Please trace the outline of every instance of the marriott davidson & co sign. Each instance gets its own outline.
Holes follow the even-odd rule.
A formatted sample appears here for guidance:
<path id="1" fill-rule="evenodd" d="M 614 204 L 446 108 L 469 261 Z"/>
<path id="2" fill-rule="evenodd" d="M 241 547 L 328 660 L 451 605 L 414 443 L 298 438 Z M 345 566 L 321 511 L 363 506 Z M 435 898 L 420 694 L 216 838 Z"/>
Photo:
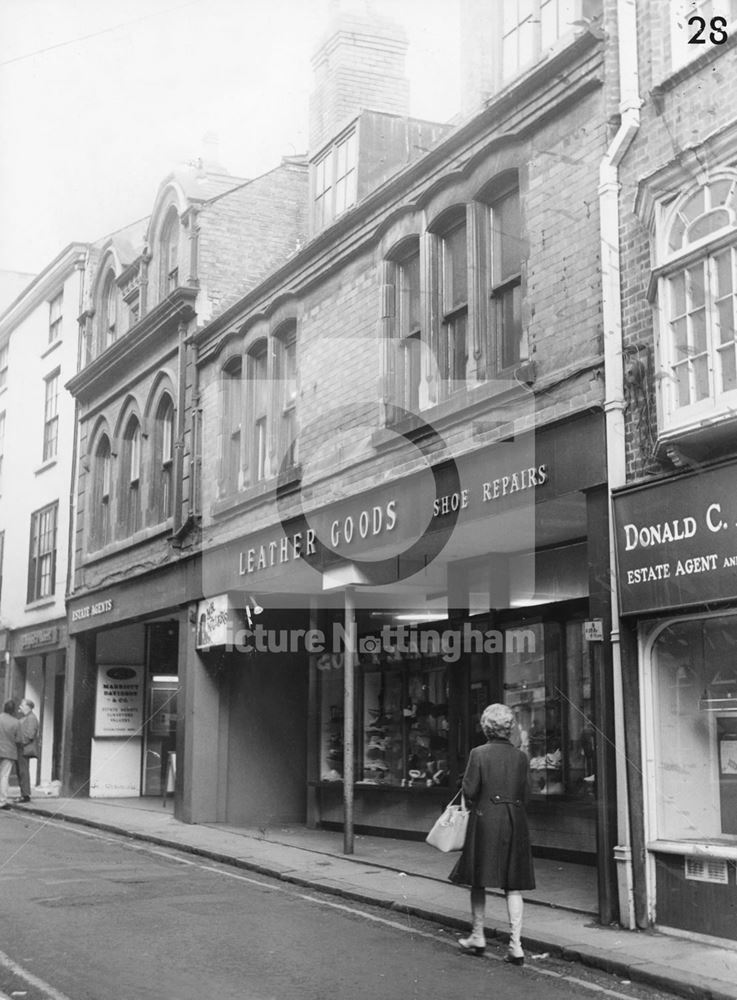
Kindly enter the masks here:
<path id="1" fill-rule="evenodd" d="M 733 464 L 673 479 L 668 482 L 626 490 L 613 496 L 621 614 L 635 614 L 737 598 L 737 468 Z"/>

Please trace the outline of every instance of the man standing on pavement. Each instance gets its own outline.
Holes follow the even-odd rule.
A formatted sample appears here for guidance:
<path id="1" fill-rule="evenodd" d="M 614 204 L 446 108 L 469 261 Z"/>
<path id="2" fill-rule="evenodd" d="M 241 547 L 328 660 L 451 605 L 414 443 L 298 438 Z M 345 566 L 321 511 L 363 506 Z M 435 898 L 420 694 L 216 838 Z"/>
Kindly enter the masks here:
<path id="1" fill-rule="evenodd" d="M 31 793 L 29 764 L 30 758 L 38 758 L 38 741 L 39 721 L 33 711 L 35 704 L 31 699 L 22 699 L 18 708 L 20 715 L 20 729 L 21 737 L 18 742 L 16 766 L 21 795 L 20 802 L 31 802 Z"/>
<path id="2" fill-rule="evenodd" d="M 9 809 L 8 796 L 9 778 L 18 754 L 17 745 L 22 739 L 19 720 L 15 716 L 16 708 L 14 700 L 9 700 L 4 703 L 3 711 L 0 715 L 0 809 Z"/>

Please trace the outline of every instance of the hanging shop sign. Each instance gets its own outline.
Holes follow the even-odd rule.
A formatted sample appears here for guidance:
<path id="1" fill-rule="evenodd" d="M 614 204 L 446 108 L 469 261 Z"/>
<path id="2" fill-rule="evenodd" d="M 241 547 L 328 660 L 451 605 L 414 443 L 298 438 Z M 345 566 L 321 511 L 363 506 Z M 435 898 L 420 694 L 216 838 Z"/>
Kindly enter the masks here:
<path id="1" fill-rule="evenodd" d="M 697 605 L 737 598 L 737 497 L 734 486 L 737 475 L 737 468 L 732 464 L 646 487 L 624 491 L 613 498 L 621 614 L 630 614 Z"/>
<path id="2" fill-rule="evenodd" d="M 143 704 L 143 683 L 144 667 L 136 665 L 98 665 L 95 722 L 95 737 L 123 737 L 140 735 L 142 726 Z"/>
<path id="3" fill-rule="evenodd" d="M 195 645 L 198 650 L 206 650 L 212 647 L 223 646 L 232 642 L 232 637 L 235 631 L 244 626 L 246 615 L 246 610 L 235 603 L 238 598 L 227 593 L 210 597 L 197 603 L 196 638 Z"/>

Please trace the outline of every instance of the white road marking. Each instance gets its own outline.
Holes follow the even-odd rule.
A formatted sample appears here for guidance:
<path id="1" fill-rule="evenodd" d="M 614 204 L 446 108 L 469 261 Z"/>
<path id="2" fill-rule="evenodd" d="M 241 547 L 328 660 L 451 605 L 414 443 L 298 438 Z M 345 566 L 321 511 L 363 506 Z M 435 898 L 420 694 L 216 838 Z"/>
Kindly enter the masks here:
<path id="1" fill-rule="evenodd" d="M 25 980 L 28 984 L 33 986 L 45 994 L 48 1000 L 70 1000 L 70 998 L 56 989 L 15 962 L 8 956 L 4 953 L 0 951 L 0 964 L 12 973 Z"/>

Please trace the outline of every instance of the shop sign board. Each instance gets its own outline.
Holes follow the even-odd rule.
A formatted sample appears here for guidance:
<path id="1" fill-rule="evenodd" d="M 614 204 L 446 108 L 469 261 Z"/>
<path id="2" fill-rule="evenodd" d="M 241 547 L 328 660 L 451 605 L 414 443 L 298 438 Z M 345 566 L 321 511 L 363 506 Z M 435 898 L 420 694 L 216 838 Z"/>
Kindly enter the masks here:
<path id="1" fill-rule="evenodd" d="M 82 620 L 111 612 L 113 609 L 113 602 L 110 598 L 75 608 L 71 613 L 71 621 L 74 622 Z"/>
<path id="2" fill-rule="evenodd" d="M 603 642 L 604 637 L 603 624 L 603 619 L 597 618 L 598 619 L 586 620 L 584 623 L 584 637 L 586 641 L 593 642 Z"/>
<path id="3" fill-rule="evenodd" d="M 38 629 L 25 633 L 21 636 L 19 645 L 21 650 L 25 651 L 47 646 L 52 646 L 58 644 L 59 632 L 58 627 L 46 627 L 48 628 Z"/>
<path id="4" fill-rule="evenodd" d="M 206 650 L 214 646 L 223 646 L 231 642 L 234 630 L 240 627 L 245 617 L 245 612 L 236 606 L 230 594 L 226 593 L 207 598 L 199 602 L 197 607 L 196 648 L 200 650 Z"/>
<path id="5" fill-rule="evenodd" d="M 277 524 L 241 539 L 231 547 L 203 553 L 203 584 L 207 592 L 276 585 L 286 571 L 291 577 L 310 567 L 319 584 L 321 574 L 335 564 L 345 560 L 365 568 L 370 576 L 380 565 L 391 561 L 397 574 L 403 559 L 411 571 L 420 561 L 425 566 L 442 550 L 447 561 L 453 559 L 453 534 L 456 529 L 483 523 L 486 551 L 495 551 L 499 543 L 507 545 L 511 532 L 529 538 L 534 536 L 536 504 L 605 483 L 603 421 L 590 415 L 561 425 L 553 431 L 528 432 L 497 442 L 482 450 L 434 464 L 426 453 L 424 465 L 412 474 L 333 501 L 322 505 L 318 491 L 309 491 L 309 504 L 290 493 L 284 508 L 289 514 Z M 309 590 L 309 576 L 300 578 L 300 591 Z"/>
<path id="6" fill-rule="evenodd" d="M 732 464 L 616 494 L 613 499 L 621 614 L 643 613 L 737 598 L 737 467 Z"/>
<path id="7" fill-rule="evenodd" d="M 140 665 L 98 665 L 95 723 L 95 737 L 123 737 L 140 735 L 143 721 L 143 693 L 144 667 Z"/>

